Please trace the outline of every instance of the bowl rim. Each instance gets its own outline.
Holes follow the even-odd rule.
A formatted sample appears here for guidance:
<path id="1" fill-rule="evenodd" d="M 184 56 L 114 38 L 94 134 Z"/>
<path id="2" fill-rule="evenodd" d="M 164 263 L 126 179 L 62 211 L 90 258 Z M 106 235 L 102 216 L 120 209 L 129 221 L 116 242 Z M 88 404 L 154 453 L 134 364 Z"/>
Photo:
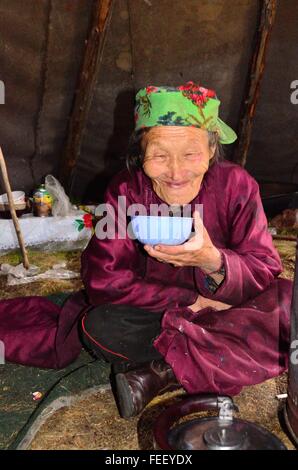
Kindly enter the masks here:
<path id="1" fill-rule="evenodd" d="M 13 198 L 15 203 L 20 200 L 25 201 L 26 195 L 24 191 L 12 191 Z M 3 204 L 8 204 L 8 198 L 7 193 L 4 193 L 0 195 L 0 204 L 5 205 Z"/>
<path id="2" fill-rule="evenodd" d="M 21 202 L 19 203 L 15 202 L 14 205 L 15 210 L 25 210 L 27 206 L 26 201 L 25 202 Z M 0 201 L 0 210 L 1 212 L 5 212 L 10 210 L 10 207 L 8 203 L 1 203 Z"/>

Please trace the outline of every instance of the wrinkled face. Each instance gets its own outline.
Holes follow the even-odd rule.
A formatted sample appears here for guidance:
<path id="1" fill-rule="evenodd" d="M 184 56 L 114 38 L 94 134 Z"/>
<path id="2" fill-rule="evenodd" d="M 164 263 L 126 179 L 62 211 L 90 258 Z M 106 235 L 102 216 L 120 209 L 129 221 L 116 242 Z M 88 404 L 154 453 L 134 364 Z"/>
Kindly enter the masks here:
<path id="1" fill-rule="evenodd" d="M 142 149 L 144 157 L 143 164 L 143 169 L 146 175 L 151 178 L 154 190 L 160 198 L 169 204 L 177 204 L 181 205 L 190 203 L 195 198 L 199 191 L 203 177 L 208 169 L 210 159 L 214 156 L 215 147 L 210 149 L 208 139 L 208 132 L 199 128 L 180 126 L 161 126 L 151 128 L 144 136 L 142 140 Z"/>

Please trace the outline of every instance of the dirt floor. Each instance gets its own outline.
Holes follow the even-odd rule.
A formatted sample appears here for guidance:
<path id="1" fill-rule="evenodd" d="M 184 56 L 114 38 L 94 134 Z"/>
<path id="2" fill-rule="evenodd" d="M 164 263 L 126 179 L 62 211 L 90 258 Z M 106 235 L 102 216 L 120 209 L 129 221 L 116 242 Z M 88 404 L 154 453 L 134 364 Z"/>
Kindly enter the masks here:
<path id="1" fill-rule="evenodd" d="M 30 449 L 35 450 L 83 450 L 154 450 L 152 429 L 155 421 L 164 408 L 173 403 L 183 392 L 178 392 L 162 395 L 151 402 L 140 416 L 126 420 L 120 419 L 111 390 L 104 390 L 79 401 L 71 407 L 62 409 L 56 412 L 42 427 L 31 444 Z M 281 427 L 279 419 L 279 414 L 282 418 L 282 409 L 285 401 L 278 401 L 275 395 L 286 392 L 287 384 L 287 377 L 285 375 L 253 387 L 246 387 L 239 396 L 234 399 L 239 408 L 238 418 L 258 423 L 281 439 L 288 449 L 294 449 L 293 445 Z M 191 415 L 192 419 L 198 416 L 206 416 L 205 412 Z"/>
<path id="2" fill-rule="evenodd" d="M 72 407 L 61 409 L 48 419 L 38 432 L 31 444 L 31 449 L 106 449 L 110 450 L 153 449 L 152 430 L 154 421 L 163 408 L 172 402 L 180 392 L 164 395 L 154 400 L 144 411 L 141 416 L 127 420 L 120 419 L 111 390 L 107 389 L 77 401 Z M 239 417 L 258 423 L 265 427 L 283 440 L 287 448 L 294 448 L 283 430 L 281 416 L 281 412 L 284 402 L 277 400 L 276 395 L 287 391 L 287 379 L 286 375 L 259 385 L 245 388 L 235 400 L 240 409 Z M 6 287 L 4 277 L 0 277 L 0 290 L 2 299 L 25 295 L 47 295 L 57 292 L 79 290 L 82 286 L 80 280 L 40 282 L 18 287 Z M 32 263 L 40 266 L 45 270 L 57 262 L 66 261 L 69 269 L 79 272 L 80 256 L 79 252 L 52 254 L 37 253 L 30 253 L 30 259 Z M 275 244 L 281 256 L 285 270 L 281 276 L 293 280 L 296 243 L 278 240 Z M 19 263 L 19 255 L 15 254 L 0 258 L 0 263 L 7 262 L 15 264 Z"/>

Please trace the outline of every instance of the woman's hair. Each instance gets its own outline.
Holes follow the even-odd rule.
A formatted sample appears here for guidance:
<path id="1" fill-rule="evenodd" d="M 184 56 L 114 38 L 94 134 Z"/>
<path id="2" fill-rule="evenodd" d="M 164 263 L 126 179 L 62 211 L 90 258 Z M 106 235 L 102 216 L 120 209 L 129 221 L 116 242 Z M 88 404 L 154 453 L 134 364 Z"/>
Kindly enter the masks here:
<path id="1" fill-rule="evenodd" d="M 143 155 L 141 146 L 141 142 L 143 137 L 151 128 L 145 128 L 132 133 L 129 142 L 128 150 L 126 160 L 126 166 L 130 172 L 137 169 L 142 168 L 143 162 Z M 219 140 L 219 136 L 217 132 L 208 131 L 209 146 L 210 148 L 215 146 L 215 150 L 214 155 L 210 161 L 209 167 L 215 163 L 224 159 L 224 152 L 223 147 Z"/>

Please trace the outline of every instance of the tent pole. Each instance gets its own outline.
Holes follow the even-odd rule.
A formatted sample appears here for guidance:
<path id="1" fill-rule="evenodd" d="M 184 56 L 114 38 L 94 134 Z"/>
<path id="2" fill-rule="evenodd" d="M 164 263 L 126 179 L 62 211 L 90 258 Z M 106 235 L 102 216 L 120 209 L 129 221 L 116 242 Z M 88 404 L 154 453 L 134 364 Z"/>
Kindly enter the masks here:
<path id="1" fill-rule="evenodd" d="M 15 208 L 10 184 L 6 165 L 3 153 L 0 146 L 0 166 L 3 179 L 5 188 L 7 194 L 9 206 L 10 211 L 13 222 L 17 236 L 23 259 L 23 265 L 25 269 L 29 269 L 30 266 L 27 252 L 24 241 L 19 222 L 16 212 Z"/>
<path id="2" fill-rule="evenodd" d="M 252 134 L 253 121 L 260 92 L 260 87 L 263 76 L 267 51 L 270 37 L 275 20 L 277 7 L 277 0 L 263 0 L 263 1 L 257 33 L 256 40 L 256 45 L 248 78 L 248 82 L 247 93 L 243 104 L 242 115 L 238 132 L 238 144 L 233 155 L 233 161 L 244 167 L 246 163 Z"/>
<path id="3" fill-rule="evenodd" d="M 107 25 L 111 16 L 112 4 L 113 0 L 94 0 L 93 11 L 89 36 L 86 42 L 86 46 L 82 66 L 80 72 L 68 129 L 67 140 L 62 159 L 59 175 L 61 181 L 68 190 L 70 189 L 73 170 L 79 158 L 89 111 L 94 94 L 96 83 L 97 75 L 102 56 L 106 35 Z"/>

